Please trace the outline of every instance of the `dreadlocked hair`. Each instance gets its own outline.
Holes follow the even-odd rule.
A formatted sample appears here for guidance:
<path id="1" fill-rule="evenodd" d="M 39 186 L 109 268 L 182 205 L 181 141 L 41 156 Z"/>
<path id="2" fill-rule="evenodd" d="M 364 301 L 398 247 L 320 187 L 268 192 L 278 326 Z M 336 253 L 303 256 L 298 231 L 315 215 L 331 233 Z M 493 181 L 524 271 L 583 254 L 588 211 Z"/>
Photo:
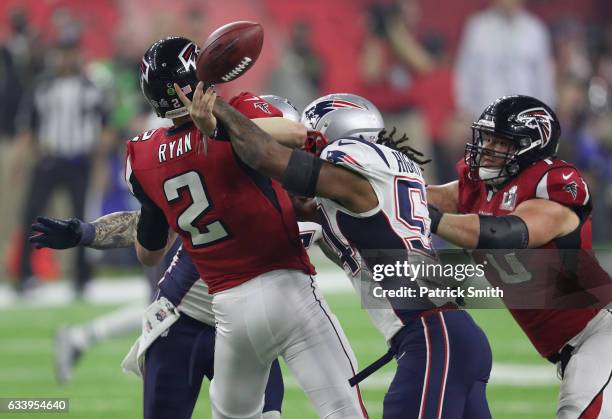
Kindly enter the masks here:
<path id="1" fill-rule="evenodd" d="M 386 129 L 381 130 L 375 143 L 377 143 L 398 151 L 402 153 L 421 166 L 431 162 L 431 159 L 425 159 L 424 154 L 417 150 L 406 144 L 409 140 L 408 136 L 404 133 L 400 138 L 394 138 L 397 131 L 395 126 L 389 133 Z"/>

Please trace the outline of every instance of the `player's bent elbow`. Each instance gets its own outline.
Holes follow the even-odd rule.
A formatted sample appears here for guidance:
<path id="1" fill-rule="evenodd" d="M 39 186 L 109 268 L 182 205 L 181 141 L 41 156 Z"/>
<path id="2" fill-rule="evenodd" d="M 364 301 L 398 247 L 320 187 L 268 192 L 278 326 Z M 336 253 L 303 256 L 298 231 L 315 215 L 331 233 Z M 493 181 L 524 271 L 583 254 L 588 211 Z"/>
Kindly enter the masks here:
<path id="1" fill-rule="evenodd" d="M 444 213 L 458 213 L 458 181 L 454 181 L 443 185 L 431 185 L 427 186 L 427 201 Z"/>
<path id="2" fill-rule="evenodd" d="M 163 258 L 165 253 L 165 249 L 155 250 L 148 250 L 138 243 L 136 245 L 136 251 L 137 257 L 140 263 L 148 267 L 152 267 L 157 265 L 161 262 Z"/>

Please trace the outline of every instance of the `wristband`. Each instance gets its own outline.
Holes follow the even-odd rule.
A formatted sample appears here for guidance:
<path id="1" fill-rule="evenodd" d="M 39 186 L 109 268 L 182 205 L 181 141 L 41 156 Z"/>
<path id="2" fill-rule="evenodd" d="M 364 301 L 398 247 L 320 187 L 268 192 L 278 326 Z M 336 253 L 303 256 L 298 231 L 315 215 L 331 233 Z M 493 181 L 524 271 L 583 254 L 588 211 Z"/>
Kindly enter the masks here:
<path id="1" fill-rule="evenodd" d="M 80 237 L 78 244 L 82 246 L 88 246 L 94 241 L 95 237 L 95 226 L 91 223 L 79 221 L 79 225 L 78 228 L 81 232 Z"/>
<path id="2" fill-rule="evenodd" d="M 435 234 L 437 233 L 438 227 L 440 222 L 443 215 L 444 214 L 437 209 L 437 208 L 430 204 L 428 204 L 429 216 L 429 217 L 431 221 L 430 227 L 430 231 Z"/>

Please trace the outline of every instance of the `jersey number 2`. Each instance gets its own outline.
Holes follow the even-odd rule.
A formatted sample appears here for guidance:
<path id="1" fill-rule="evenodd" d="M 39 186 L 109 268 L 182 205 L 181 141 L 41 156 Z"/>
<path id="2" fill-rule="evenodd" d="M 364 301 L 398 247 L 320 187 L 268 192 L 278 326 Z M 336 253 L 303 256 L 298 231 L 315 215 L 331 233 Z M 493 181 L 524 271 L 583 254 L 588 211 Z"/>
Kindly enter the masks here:
<path id="1" fill-rule="evenodd" d="M 177 221 L 179 228 L 189 235 L 193 247 L 200 247 L 210 245 L 216 243 L 230 236 L 220 220 L 214 221 L 202 227 L 197 225 L 198 220 L 202 218 L 212 207 L 200 175 L 194 171 L 190 171 L 169 179 L 164 182 L 164 193 L 169 203 L 175 202 L 181 198 L 180 193 L 180 189 L 187 188 L 192 200 L 192 204 L 190 205 L 178 216 Z"/>

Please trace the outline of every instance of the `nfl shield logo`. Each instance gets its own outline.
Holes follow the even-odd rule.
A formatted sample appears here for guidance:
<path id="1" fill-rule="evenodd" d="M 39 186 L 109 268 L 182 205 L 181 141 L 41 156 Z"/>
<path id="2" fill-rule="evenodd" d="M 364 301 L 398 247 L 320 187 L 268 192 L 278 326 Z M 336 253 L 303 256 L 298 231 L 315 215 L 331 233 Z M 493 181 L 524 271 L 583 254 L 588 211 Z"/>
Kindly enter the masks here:
<path id="1" fill-rule="evenodd" d="M 517 185 L 514 185 L 513 187 L 508 190 L 510 191 L 504 192 L 504 193 L 501 205 L 500 204 L 500 209 L 504 210 L 513 211 L 516 205 L 517 193 Z"/>
<path id="2" fill-rule="evenodd" d="M 162 322 L 167 316 L 166 312 L 162 309 L 161 309 L 155 314 L 158 321 Z"/>

